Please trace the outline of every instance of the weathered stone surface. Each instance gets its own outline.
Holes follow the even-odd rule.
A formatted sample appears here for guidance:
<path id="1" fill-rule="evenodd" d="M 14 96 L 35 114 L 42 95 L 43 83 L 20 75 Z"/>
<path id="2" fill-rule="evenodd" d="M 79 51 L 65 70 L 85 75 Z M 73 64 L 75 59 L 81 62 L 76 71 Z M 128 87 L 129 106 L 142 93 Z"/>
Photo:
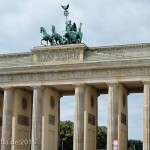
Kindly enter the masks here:
<path id="1" fill-rule="evenodd" d="M 35 82 L 37 83 L 43 81 L 48 83 L 50 81 L 55 81 L 55 83 L 62 81 L 65 82 L 65 81 L 68 82 L 68 81 L 73 82 L 73 81 L 78 79 L 81 80 L 85 80 L 89 82 L 93 83 L 94 80 L 101 80 L 102 82 L 110 80 L 116 80 L 121 82 L 124 81 L 140 81 L 146 79 L 144 78 L 148 78 L 149 80 L 150 72 L 150 67 L 139 67 L 137 68 L 127 68 L 109 69 L 101 69 L 89 70 L 81 71 L 83 70 L 65 71 L 65 68 L 64 71 L 56 72 L 44 72 L 30 73 L 10 74 L 0 75 L 0 81 L 1 85 L 0 86 L 4 86 L 1 84 L 9 84 L 12 86 L 17 83 L 18 85 L 21 83 L 27 84 L 30 86 L 32 82 L 32 86 Z M 93 80 L 90 79 L 92 78 Z M 136 79 L 135 77 L 136 75 Z"/>
<path id="2" fill-rule="evenodd" d="M 13 107 L 13 92 L 11 88 L 6 88 L 4 91 L 3 111 L 2 124 L 2 141 L 5 143 L 1 145 L 1 150 L 11 150 L 11 145 L 10 143 L 12 139 L 12 123 Z"/>
<path id="3" fill-rule="evenodd" d="M 42 63 L 46 62 L 47 63 L 52 63 L 50 64 L 54 63 L 56 64 L 57 63 L 67 63 L 65 62 L 72 63 L 83 62 L 83 59 L 84 51 L 86 48 L 86 46 L 82 44 L 78 44 L 78 45 L 59 46 L 43 47 L 34 47 L 36 48 L 32 49 L 33 57 L 33 62 Z"/>
<path id="4" fill-rule="evenodd" d="M 31 150 L 41 150 L 42 136 L 42 89 L 39 85 L 39 87 L 34 87 L 33 92 L 33 105 L 32 120 L 32 141 L 35 141 L 36 143 L 31 145 Z"/>
<path id="5" fill-rule="evenodd" d="M 107 129 L 108 127 L 107 136 L 107 148 L 108 150 L 112 150 L 113 148 L 113 143 L 116 139 L 117 141 L 119 140 L 118 137 L 118 114 L 119 92 L 119 84 L 117 83 L 111 83 L 110 85 L 109 83 L 109 87 L 108 96 L 109 94 L 108 101 L 108 116 Z"/>
<path id="6" fill-rule="evenodd" d="M 84 106 L 84 85 L 77 85 L 75 88 L 75 105 L 74 120 L 74 132 L 73 145 L 73 149 L 76 150 L 84 150 L 84 108 L 83 110 Z"/>
<path id="7" fill-rule="evenodd" d="M 143 150 L 149 150 L 150 148 L 150 82 L 144 82 L 144 111 L 143 118 L 144 116 L 143 125 Z"/>
<path id="8" fill-rule="evenodd" d="M 140 92 L 143 92 L 143 86 L 142 81 L 146 80 L 150 81 L 150 43 L 145 44 L 125 45 L 89 48 L 83 44 L 69 45 L 46 47 L 35 47 L 28 53 L 0 55 L 0 90 L 3 91 L 4 87 L 12 87 L 25 88 L 30 91 L 32 86 L 46 86 L 44 87 L 55 89 L 61 93 L 74 94 L 75 90 L 76 101 L 75 102 L 75 119 L 74 142 L 74 150 L 79 150 L 88 149 L 87 141 L 91 138 L 85 138 L 86 134 L 83 132 L 89 129 L 91 132 L 89 137 L 95 137 L 97 115 L 96 111 L 97 107 L 92 112 L 93 106 L 90 110 L 86 107 L 88 111 L 84 113 L 83 111 L 85 95 L 86 91 L 83 86 L 73 86 L 82 84 L 96 88 L 101 93 L 107 93 L 107 89 L 109 88 L 109 100 L 108 133 L 108 149 L 112 150 L 112 144 L 113 140 L 119 140 L 119 149 L 124 150 L 127 144 L 121 145 L 121 138 L 126 142 L 128 132 L 127 127 L 127 107 L 125 107 L 119 111 L 119 120 L 117 117 L 118 111 L 118 107 L 117 103 L 122 99 L 117 98 L 121 95 L 118 89 L 118 83 L 126 86 L 126 92 L 133 90 L 136 91 L 138 87 Z M 32 150 L 41 150 L 42 124 L 42 92 L 41 88 L 34 88 L 33 93 L 33 101 L 32 140 L 37 140 L 37 144 L 32 145 Z M 144 149 L 149 149 L 149 132 L 150 128 L 149 121 L 149 93 L 150 85 L 144 82 L 144 93 L 145 97 L 144 108 Z M 55 123 L 53 118 L 49 125 L 47 117 L 45 125 L 47 129 L 42 131 L 50 130 L 47 126 L 51 125 L 56 128 L 50 131 L 50 135 L 55 135 L 55 143 L 58 142 L 58 127 L 56 127 L 59 123 L 58 119 L 59 115 L 58 111 L 59 107 L 56 108 L 57 112 L 53 113 L 50 109 L 46 113 L 48 118 L 49 113 L 55 117 Z M 9 108 L 4 110 L 3 118 L 4 122 L 3 128 L 5 132 L 7 126 L 8 128 L 7 133 L 11 135 L 11 120 L 12 112 Z M 12 102 L 8 101 L 9 93 L 5 91 L 6 95 L 4 98 L 4 108 Z M 85 118 L 87 119 L 85 114 L 91 114 L 95 117 L 89 117 L 90 122 L 85 127 Z M 119 132 L 122 128 L 124 132 L 124 136 L 122 136 Z M 58 149 L 53 142 L 53 149 Z M 94 141 L 92 145 L 97 145 Z M 44 144 L 49 149 L 48 144 Z M 105 83 L 114 83 L 108 85 Z M 3 135 L 3 137 L 8 137 L 7 135 Z M 7 149 L 11 149 L 9 145 Z M 127 93 L 124 93 L 126 97 Z M 87 100 L 89 95 L 87 94 Z M 123 117 L 121 119 L 121 113 Z M 117 124 L 118 120 L 120 124 Z M 97 140 L 93 138 L 95 142 Z M 6 126 L 7 121 L 9 122 Z"/>

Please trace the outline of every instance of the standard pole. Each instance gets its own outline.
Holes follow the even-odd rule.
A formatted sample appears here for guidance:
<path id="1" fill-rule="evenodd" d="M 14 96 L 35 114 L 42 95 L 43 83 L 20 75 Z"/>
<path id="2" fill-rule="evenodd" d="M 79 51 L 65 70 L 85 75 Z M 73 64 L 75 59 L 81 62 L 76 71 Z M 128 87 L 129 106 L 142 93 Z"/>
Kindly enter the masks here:
<path id="1" fill-rule="evenodd" d="M 63 138 L 62 140 L 62 150 L 63 150 Z"/>

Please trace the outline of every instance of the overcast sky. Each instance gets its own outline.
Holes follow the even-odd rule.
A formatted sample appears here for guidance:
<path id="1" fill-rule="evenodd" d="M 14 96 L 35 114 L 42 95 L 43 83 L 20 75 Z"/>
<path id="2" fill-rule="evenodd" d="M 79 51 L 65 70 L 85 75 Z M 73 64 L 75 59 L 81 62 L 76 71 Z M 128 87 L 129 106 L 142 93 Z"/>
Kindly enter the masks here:
<path id="1" fill-rule="evenodd" d="M 78 25 L 81 21 L 83 24 L 82 29 L 83 35 L 83 42 L 88 46 L 93 46 L 118 45 L 123 44 L 146 43 L 150 43 L 150 23 L 149 19 L 150 13 L 150 0 L 0 0 L 0 53 L 28 52 L 35 46 L 40 46 L 40 41 L 42 37 L 40 33 L 40 28 L 41 26 L 45 27 L 48 33 L 51 33 L 51 25 L 55 25 L 57 33 L 63 34 L 65 27 L 65 19 L 61 5 L 65 5 L 70 4 L 69 13 L 70 13 L 68 19 L 73 21 Z M 130 95 L 129 98 L 129 138 L 142 139 L 142 125 L 143 95 Z M 102 98 L 99 98 L 99 124 L 106 125 L 107 109 L 107 96 L 102 96 Z M 61 114 L 62 119 L 69 119 L 73 118 L 73 112 L 71 107 L 69 107 L 70 113 Z M 61 108 L 74 105 L 71 99 L 68 103 L 68 99 L 61 101 Z M 100 114 L 103 112 L 103 115 Z M 64 110 L 60 109 L 64 112 Z"/>

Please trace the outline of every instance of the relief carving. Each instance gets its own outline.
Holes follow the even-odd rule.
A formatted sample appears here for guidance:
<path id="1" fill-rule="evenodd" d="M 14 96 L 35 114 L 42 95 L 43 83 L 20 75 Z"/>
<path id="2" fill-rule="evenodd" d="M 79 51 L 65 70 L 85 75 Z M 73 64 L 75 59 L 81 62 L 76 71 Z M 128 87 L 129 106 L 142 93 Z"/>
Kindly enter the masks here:
<path id="1" fill-rule="evenodd" d="M 59 61 L 74 60 L 80 60 L 80 51 L 78 50 L 73 51 L 75 50 L 54 50 L 56 51 L 43 52 L 39 52 L 36 54 L 35 54 L 37 57 L 37 62 L 44 62 L 55 61 Z"/>

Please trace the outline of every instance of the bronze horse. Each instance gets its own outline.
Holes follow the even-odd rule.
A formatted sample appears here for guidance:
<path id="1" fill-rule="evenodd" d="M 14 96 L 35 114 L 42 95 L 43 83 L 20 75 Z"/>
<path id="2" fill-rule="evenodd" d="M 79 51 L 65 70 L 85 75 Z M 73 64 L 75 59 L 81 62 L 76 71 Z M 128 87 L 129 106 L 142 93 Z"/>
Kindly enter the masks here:
<path id="1" fill-rule="evenodd" d="M 40 33 L 43 33 L 43 37 L 41 41 L 41 45 L 43 45 L 42 40 L 43 42 L 43 40 L 47 42 L 47 46 L 48 45 L 48 41 L 52 46 L 53 44 L 53 39 L 51 35 L 47 34 L 47 33 L 44 27 L 40 27 Z"/>

